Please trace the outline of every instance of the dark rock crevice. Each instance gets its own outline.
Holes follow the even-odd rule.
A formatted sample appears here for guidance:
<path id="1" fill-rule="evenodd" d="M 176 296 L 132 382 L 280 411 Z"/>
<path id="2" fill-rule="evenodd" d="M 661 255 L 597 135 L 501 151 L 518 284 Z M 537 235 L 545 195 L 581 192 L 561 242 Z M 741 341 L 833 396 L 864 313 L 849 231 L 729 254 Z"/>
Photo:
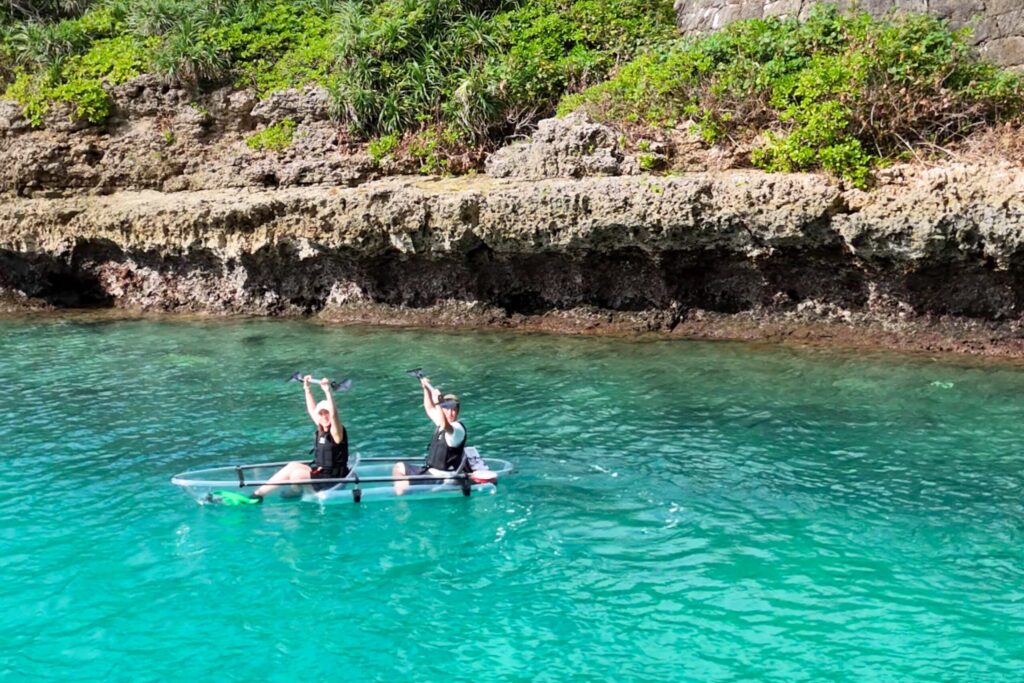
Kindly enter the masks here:
<path id="1" fill-rule="evenodd" d="M 327 251 L 311 257 L 300 253 L 296 245 L 280 244 L 227 260 L 210 249 L 193 249 L 177 254 L 124 251 L 108 240 L 82 241 L 63 257 L 0 251 L 0 285 L 57 307 L 112 306 L 150 310 L 315 314 L 339 305 L 359 303 L 421 310 L 451 302 L 486 305 L 510 315 L 537 315 L 583 307 L 622 313 L 698 310 L 732 314 L 755 311 L 783 312 L 823 306 L 836 310 L 868 310 L 880 300 L 899 302 L 919 315 L 950 315 L 997 320 L 1018 316 L 1024 301 L 1024 273 L 997 270 L 984 260 L 935 262 L 906 270 L 895 264 L 866 264 L 842 249 L 778 250 L 753 260 L 725 251 L 673 251 L 651 255 L 635 248 L 608 252 L 497 254 L 482 246 L 461 257 L 412 255 L 393 250 L 367 257 L 354 250 Z"/>
<path id="2" fill-rule="evenodd" d="M 37 254 L 27 255 L 0 249 L 0 290 L 12 290 L 21 294 L 29 300 L 34 300 L 53 307 L 97 308 L 112 306 L 113 300 L 94 272 L 64 258 L 48 254 Z"/>

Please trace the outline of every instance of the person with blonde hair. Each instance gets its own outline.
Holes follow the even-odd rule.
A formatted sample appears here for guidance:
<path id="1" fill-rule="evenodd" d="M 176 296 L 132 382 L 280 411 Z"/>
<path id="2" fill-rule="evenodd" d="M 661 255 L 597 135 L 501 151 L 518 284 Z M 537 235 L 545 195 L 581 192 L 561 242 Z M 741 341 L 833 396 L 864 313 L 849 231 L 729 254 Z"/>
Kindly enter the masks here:
<path id="1" fill-rule="evenodd" d="M 345 477 L 348 473 L 349 443 L 347 431 L 340 419 L 329 380 L 325 378 L 318 382 L 326 397 L 318 403 L 315 401 L 310 385 L 313 377 L 306 375 L 302 378 L 307 412 L 316 426 L 312 462 L 289 462 L 253 493 L 251 497 L 261 503 L 264 496 L 281 485 L 293 482 L 314 480 L 319 478 L 336 479 Z M 315 490 L 335 486 L 338 482 L 311 483 Z"/>

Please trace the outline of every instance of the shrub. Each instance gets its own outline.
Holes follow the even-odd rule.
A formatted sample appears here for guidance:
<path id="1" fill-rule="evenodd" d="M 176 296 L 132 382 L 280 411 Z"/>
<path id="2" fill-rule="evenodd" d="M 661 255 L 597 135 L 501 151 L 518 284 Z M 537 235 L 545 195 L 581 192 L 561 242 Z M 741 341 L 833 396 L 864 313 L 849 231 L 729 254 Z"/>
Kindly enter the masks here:
<path id="1" fill-rule="evenodd" d="M 559 99 L 567 93 L 574 93 L 602 81 L 616 65 L 635 56 L 641 49 L 667 41 L 676 31 L 671 3 L 634 0 L 610 3 L 599 0 L 578 0 L 571 2 L 548 0 L 526 4 L 494 18 L 500 49 L 489 61 L 494 77 L 500 85 L 504 123 L 515 132 L 524 124 L 531 124 L 538 115 L 553 111 Z"/>
<path id="2" fill-rule="evenodd" d="M 672 32 L 671 3 L 661 0 L 653 3 L 630 0 L 618 3 L 548 0 L 529 3 L 494 2 L 494 15 L 475 11 L 470 4 L 453 0 L 384 0 L 371 8 L 367 3 L 347 2 L 341 10 L 336 43 L 338 59 L 332 84 L 337 115 L 360 135 L 389 134 L 418 129 L 425 118 L 469 141 L 484 141 L 513 133 L 553 110 L 556 100 L 568 88 L 577 89 L 603 78 L 618 59 L 633 54 L 637 46 Z M 603 31 L 592 30 L 596 22 L 605 27 Z"/>
<path id="3" fill-rule="evenodd" d="M 291 146 L 297 126 L 296 122 L 289 117 L 277 123 L 271 125 L 247 138 L 246 143 L 249 148 L 256 151 L 264 151 L 281 152 Z"/>
<path id="4" fill-rule="evenodd" d="M 19 103 L 22 107 L 23 114 L 29 121 L 32 126 L 37 127 L 41 126 L 50 106 L 50 82 L 43 76 L 37 76 L 22 72 L 16 78 L 6 91 L 4 96 Z"/>
<path id="5" fill-rule="evenodd" d="M 68 57 L 47 70 L 36 74 L 22 71 L 4 95 L 23 105 L 25 115 L 34 126 L 40 126 L 53 101 L 71 103 L 75 117 L 93 123 L 100 123 L 107 119 L 111 110 L 111 102 L 105 86 L 118 85 L 142 73 L 147 65 L 142 45 L 129 36 L 97 40 L 85 54 Z"/>
<path id="6" fill-rule="evenodd" d="M 92 0 L 8 0 L 4 5 L 0 6 L 0 23 L 7 21 L 34 21 L 55 20 L 79 15 L 93 4 Z"/>
<path id="7" fill-rule="evenodd" d="M 427 128 L 412 136 L 407 146 L 407 153 L 419 163 L 419 172 L 423 174 L 448 174 L 451 170 L 450 153 L 446 153 L 448 148 L 459 144 L 460 136 L 456 131 L 434 128 Z"/>
<path id="8" fill-rule="evenodd" d="M 751 160 L 766 170 L 829 170 L 863 187 L 877 161 L 921 146 L 934 148 L 966 135 L 977 127 L 1020 115 L 1024 108 L 1024 91 L 1020 77 L 980 61 L 970 48 L 967 33 L 950 31 L 945 21 L 923 15 L 907 15 L 888 21 L 876 21 L 866 14 L 842 15 L 834 8 L 817 8 L 806 22 L 773 19 L 738 22 L 718 33 L 699 40 L 677 43 L 646 53 L 621 69 L 612 79 L 559 102 L 560 114 L 581 107 L 599 120 L 652 127 L 672 126 L 682 120 L 693 120 L 709 143 L 736 136 L 752 137 L 767 131 Z"/>
<path id="9" fill-rule="evenodd" d="M 114 36 L 119 28 L 115 13 L 108 9 L 101 8 L 92 11 L 77 19 L 69 19 L 53 23 L 44 23 L 35 21 L 19 22 L 6 27 L 2 34 L 2 54 L 9 67 L 37 70 L 49 68 L 70 56 L 87 51 L 93 41 Z"/>
<path id="10" fill-rule="evenodd" d="M 467 143 L 490 144 L 533 124 L 538 117 L 549 114 L 561 95 L 601 81 L 618 63 L 675 32 L 671 0 L 623 0 L 611 4 L 602 0 L 242 0 L 99 0 L 82 17 L 47 23 L 20 21 L 6 29 L 0 45 L 0 77 L 11 83 L 23 72 L 50 86 L 31 89 L 37 96 L 54 101 L 57 87 L 76 78 L 59 66 L 65 60 L 92 52 L 99 40 L 122 39 L 141 46 L 145 68 L 196 88 L 231 82 L 256 89 L 259 95 L 316 82 L 332 91 L 335 115 L 355 133 L 369 139 L 384 135 L 418 135 L 424 128 L 436 128 Z M 79 84 L 64 89 L 68 97 L 91 96 L 89 110 L 99 112 L 96 89 Z M 111 84 L 112 72 L 102 82 Z"/>
<path id="11" fill-rule="evenodd" d="M 399 142 L 398 136 L 394 134 L 382 136 L 370 142 L 368 146 L 368 152 L 375 162 L 380 162 L 394 151 Z"/>
<path id="12" fill-rule="evenodd" d="M 337 115 L 355 132 L 363 135 L 394 134 L 419 128 L 424 120 L 435 121 L 459 119 L 459 111 L 490 110 L 494 95 L 493 88 L 478 88 L 474 82 L 486 53 L 494 44 L 490 25 L 482 16 L 466 11 L 458 0 L 385 0 L 373 6 L 356 2 L 345 3 L 340 13 L 335 42 L 337 61 L 331 84 Z M 478 122 L 471 116 L 470 127 Z"/>
<path id="13" fill-rule="evenodd" d="M 326 83 L 334 57 L 332 49 L 335 23 L 330 17 L 333 9 L 329 2 L 322 8 L 294 2 L 276 2 L 252 11 L 239 12 L 233 20 L 208 29 L 209 40 L 228 55 L 233 66 L 235 83 L 241 87 L 252 87 L 262 96 L 290 87 L 300 87 L 311 82 Z"/>

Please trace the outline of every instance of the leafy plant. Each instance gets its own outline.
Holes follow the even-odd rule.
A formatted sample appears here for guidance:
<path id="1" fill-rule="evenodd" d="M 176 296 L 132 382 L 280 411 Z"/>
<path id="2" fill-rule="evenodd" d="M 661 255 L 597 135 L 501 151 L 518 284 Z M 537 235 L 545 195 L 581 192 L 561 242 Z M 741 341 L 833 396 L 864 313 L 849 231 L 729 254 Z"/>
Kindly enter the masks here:
<path id="1" fill-rule="evenodd" d="M 91 42 L 78 44 L 71 41 L 60 43 L 60 59 L 55 59 L 42 68 L 31 70 L 33 59 L 40 56 L 27 47 L 20 53 L 23 66 L 19 67 L 14 81 L 4 95 L 22 104 L 26 116 L 34 126 L 40 127 L 53 102 L 69 102 L 73 107 L 74 116 L 91 123 L 101 123 L 110 115 L 111 101 L 105 87 L 118 85 L 144 72 L 147 67 L 146 44 L 130 36 L 102 37 L 114 31 L 117 23 L 111 12 L 100 8 L 76 20 L 56 25 L 74 25 L 74 31 L 56 32 L 62 35 L 89 35 Z M 51 41 L 47 50 L 57 49 Z"/>
<path id="2" fill-rule="evenodd" d="M 102 41 L 121 41 L 138 57 L 124 73 L 137 73 L 138 65 L 196 89 L 228 83 L 254 88 L 261 97 L 282 89 L 315 83 L 331 91 L 334 114 L 356 134 L 368 139 L 391 135 L 416 135 L 427 127 L 445 131 L 468 143 L 490 146 L 550 113 L 565 90 L 576 91 L 601 80 L 618 64 L 675 32 L 671 0 L 622 0 L 613 4 L 597 0 L 186 0 L 96 0 L 82 16 L 42 22 L 14 21 L 0 39 L 0 77 L 10 86 L 22 72 L 50 85 L 31 89 L 36 97 L 56 101 L 56 87 L 80 77 L 63 69 L 64 62 L 95 52 Z M 90 116 L 99 116 L 97 88 L 80 84 L 64 89 L 67 97 L 90 96 Z M 105 87 L 123 78 L 112 69 L 99 78 Z"/>
<path id="3" fill-rule="evenodd" d="M 375 162 L 379 162 L 392 153 L 398 145 L 399 141 L 398 136 L 394 134 L 388 134 L 371 141 L 368 145 L 368 152 Z"/>
<path id="4" fill-rule="evenodd" d="M 76 78 L 54 87 L 52 99 L 67 102 L 73 105 L 74 117 L 92 123 L 101 123 L 107 119 L 111 111 L 111 100 L 101 81 L 93 79 Z"/>
<path id="5" fill-rule="evenodd" d="M 641 153 L 637 158 L 640 169 L 644 171 L 651 171 L 657 168 L 658 164 L 658 157 L 648 153 Z"/>
<path id="6" fill-rule="evenodd" d="M 833 7 L 819 6 L 806 21 L 772 19 L 737 22 L 719 33 L 697 40 L 668 44 L 634 59 L 610 80 L 560 102 L 559 114 L 581 107 L 600 120 L 650 128 L 671 127 L 684 120 L 694 121 L 706 142 L 762 136 L 751 161 L 770 171 L 829 170 L 862 187 L 869 182 L 871 170 L 879 161 L 919 147 L 934 148 L 968 134 L 976 128 L 1020 115 L 1024 110 L 1024 84 L 1020 77 L 980 61 L 970 46 L 966 31 L 951 32 L 944 21 L 924 15 L 909 15 L 878 22 L 865 13 L 844 15 Z"/>
<path id="7" fill-rule="evenodd" d="M 419 172 L 423 174 L 448 174 L 451 167 L 451 161 L 445 152 L 447 147 L 459 144 L 459 135 L 456 131 L 433 128 L 426 128 L 412 137 L 407 147 L 407 153 L 419 163 Z"/>
<path id="8" fill-rule="evenodd" d="M 247 138 L 246 145 L 251 149 L 257 151 L 264 151 L 281 152 L 291 146 L 297 127 L 296 122 L 288 117 L 279 122 L 271 125 Z"/>
<path id="9" fill-rule="evenodd" d="M 22 107 L 23 114 L 33 127 L 39 127 L 43 125 L 44 118 L 49 111 L 50 103 L 50 85 L 46 77 L 21 72 L 5 92 L 6 97 L 19 103 Z"/>

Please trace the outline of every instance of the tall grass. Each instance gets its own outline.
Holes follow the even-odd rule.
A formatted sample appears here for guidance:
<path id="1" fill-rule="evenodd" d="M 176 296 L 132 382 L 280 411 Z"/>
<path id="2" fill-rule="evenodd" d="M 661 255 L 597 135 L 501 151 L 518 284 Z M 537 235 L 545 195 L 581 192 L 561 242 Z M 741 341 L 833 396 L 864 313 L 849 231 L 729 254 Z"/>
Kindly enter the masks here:
<path id="1" fill-rule="evenodd" d="M 261 95 L 314 82 L 331 90 L 336 116 L 357 135 L 367 138 L 432 129 L 442 138 L 481 143 L 511 135 L 551 111 L 560 96 L 602 80 L 619 62 L 674 34 L 672 0 L 623 0 L 611 3 L 600 0 L 211 0 L 95 0 L 81 16 L 54 21 L 21 20 L 8 23 L 0 39 L 0 78 L 8 83 L 7 95 L 19 99 L 40 124 L 50 103 L 69 98 L 68 90 L 88 90 L 93 97 L 131 71 L 150 71 L 199 89 L 226 84 L 255 88 Z M 130 41 L 132 70 L 113 53 L 105 74 L 96 53 L 106 39 Z M 85 58 L 95 65 L 89 74 L 82 73 L 77 60 Z M 92 108 L 90 120 L 102 121 L 103 107 Z"/>
<path id="2" fill-rule="evenodd" d="M 255 89 L 261 97 L 285 88 L 317 84 L 329 90 L 337 120 L 359 138 L 375 141 L 376 157 L 406 151 L 427 170 L 442 170 L 454 156 L 501 143 L 553 112 L 583 107 L 600 119 L 628 126 L 662 127 L 691 119 L 708 140 L 758 139 L 751 161 L 769 170 L 827 169 L 863 185 L 877 161 L 924 148 L 939 148 L 979 127 L 1020 116 L 1024 106 L 1021 78 L 979 61 L 963 32 L 953 32 L 940 20 L 919 16 L 876 22 L 866 14 L 843 15 L 833 8 L 816 11 L 806 22 L 775 19 L 740 22 L 701 40 L 679 41 L 676 36 L 672 0 L 47 0 L 41 3 L 20 0 L 0 15 L 0 83 L 36 125 L 42 125 L 54 103 L 69 103 L 77 116 L 99 124 L 111 113 L 110 88 L 146 71 L 198 90 L 230 84 Z"/>
<path id="3" fill-rule="evenodd" d="M 29 20 L 38 21 L 53 21 L 76 16 L 84 12 L 93 4 L 95 0 L 4 0 L 0 5 L 0 23 L 6 23 Z"/>

